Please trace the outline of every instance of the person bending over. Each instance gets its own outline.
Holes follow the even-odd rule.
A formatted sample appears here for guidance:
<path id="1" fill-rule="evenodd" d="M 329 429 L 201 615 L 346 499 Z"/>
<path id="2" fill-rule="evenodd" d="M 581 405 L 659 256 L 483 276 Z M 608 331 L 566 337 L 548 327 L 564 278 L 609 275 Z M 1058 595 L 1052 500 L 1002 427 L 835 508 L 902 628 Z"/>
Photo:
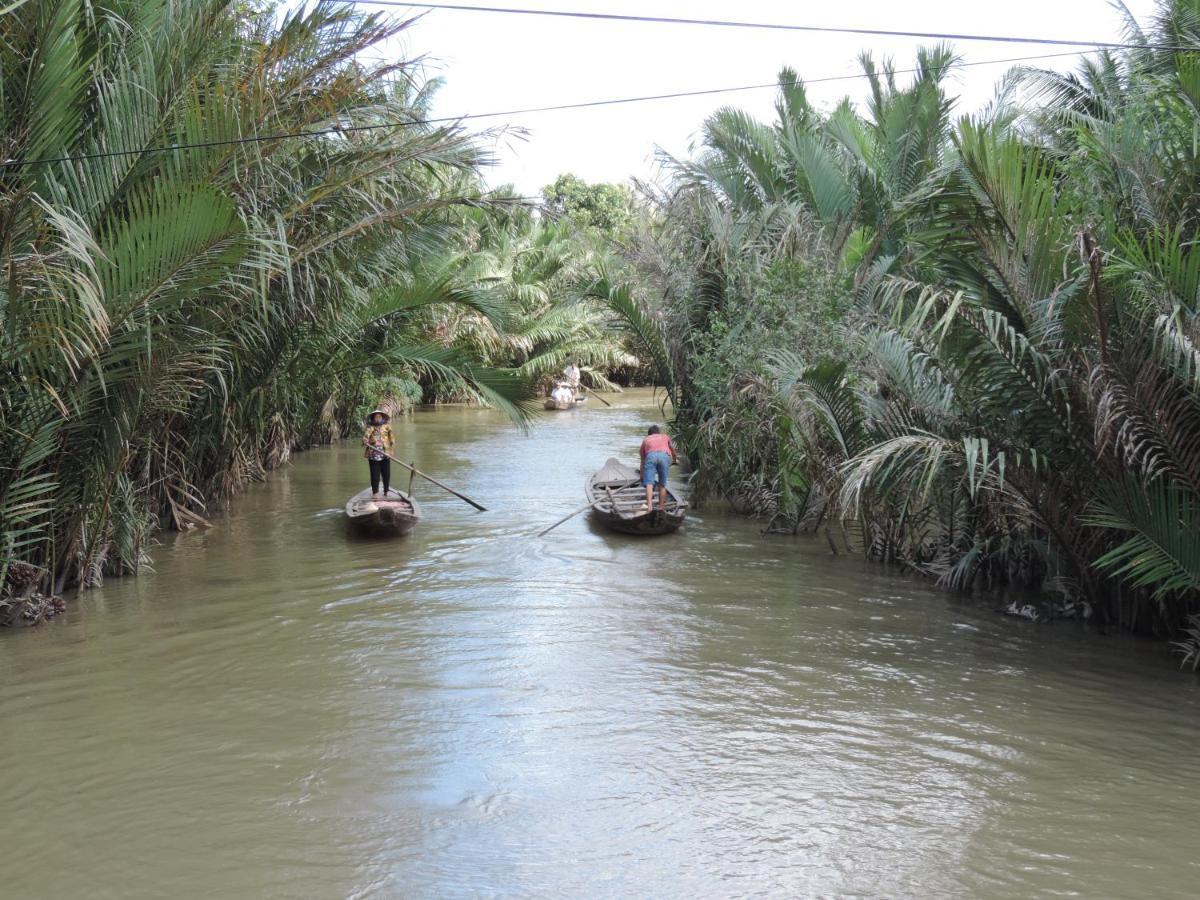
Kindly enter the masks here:
<path id="1" fill-rule="evenodd" d="M 640 449 L 641 461 L 641 478 L 646 494 L 645 511 L 653 508 L 652 504 L 654 485 L 658 484 L 659 510 L 665 508 L 667 497 L 667 485 L 669 466 L 678 461 L 673 443 L 668 435 L 662 433 L 658 425 L 651 425 L 648 431 L 647 437 L 642 441 Z"/>

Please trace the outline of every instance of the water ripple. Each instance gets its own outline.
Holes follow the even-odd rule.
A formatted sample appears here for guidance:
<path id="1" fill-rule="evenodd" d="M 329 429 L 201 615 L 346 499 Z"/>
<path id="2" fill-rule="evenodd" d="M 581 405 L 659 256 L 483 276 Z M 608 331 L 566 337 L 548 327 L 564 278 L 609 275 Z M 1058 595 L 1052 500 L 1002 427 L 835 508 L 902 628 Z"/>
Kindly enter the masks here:
<path id="1" fill-rule="evenodd" d="M 611 897 L 1191 895 L 1200 871 L 1187 825 L 1200 802 L 1200 695 L 1195 678 L 1174 671 L 1155 645 L 1002 618 L 803 539 L 763 539 L 753 524 L 708 509 L 675 537 L 642 541 L 605 533 L 580 516 L 542 540 L 531 534 L 579 503 L 583 475 L 618 446 L 635 447 L 650 409 L 638 404 L 548 420 L 527 437 L 480 410 L 449 409 L 400 423 L 401 453 L 491 503 L 486 516 L 419 488 L 427 520 L 403 542 L 352 541 L 340 521 L 341 502 L 361 486 L 361 460 L 351 447 L 300 455 L 295 467 L 249 492 L 212 531 L 165 542 L 152 575 L 112 583 L 72 605 L 63 622 L 26 633 L 0 635 L 0 753 L 11 765 L 0 794 L 11 866 L 5 892 L 18 897 L 323 897 L 568 896 Z"/>

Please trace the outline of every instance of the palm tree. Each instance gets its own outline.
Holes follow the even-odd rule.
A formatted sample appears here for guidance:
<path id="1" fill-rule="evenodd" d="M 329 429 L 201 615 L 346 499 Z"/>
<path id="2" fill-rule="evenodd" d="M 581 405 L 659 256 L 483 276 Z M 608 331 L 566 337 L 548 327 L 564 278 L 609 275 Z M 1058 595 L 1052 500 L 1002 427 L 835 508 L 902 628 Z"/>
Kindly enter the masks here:
<path id="1" fill-rule="evenodd" d="M 30 0 L 0 18 L 0 125 L 7 164 L 0 174 L 0 263 L 7 274 L 0 293 L 0 562 L 17 556 L 52 570 L 54 586 L 138 567 L 149 531 L 163 518 L 181 527 L 198 521 L 207 502 L 284 460 L 337 392 L 355 388 L 353 373 L 383 366 L 453 380 L 517 414 L 530 385 L 518 375 L 492 371 L 474 358 L 421 340 L 415 319 L 432 304 L 475 302 L 451 285 L 418 284 L 431 256 L 445 253 L 456 207 L 481 203 L 474 173 L 482 158 L 476 139 L 458 128 L 422 124 L 427 93 L 404 63 L 364 64 L 358 54 L 406 25 L 327 4 L 292 12 L 279 21 L 215 0 L 128 0 L 99 9 L 74 0 Z M 353 408 L 359 398 L 341 394 L 341 405 Z M 414 273 L 397 286 L 396 272 Z"/>
<path id="2" fill-rule="evenodd" d="M 612 387 L 602 371 L 639 364 L 603 306 L 578 303 L 575 285 L 587 279 L 604 252 L 595 235 L 580 231 L 568 221 L 548 222 L 527 216 L 519 208 L 515 214 L 510 210 L 475 210 L 464 223 L 474 236 L 465 241 L 469 248 L 451 262 L 457 279 L 505 310 L 505 317 L 488 317 L 463 307 L 443 309 L 429 325 L 438 338 L 496 365 L 509 366 L 530 379 L 543 382 L 557 375 L 572 359 L 583 362 L 585 377 L 601 387 Z"/>
<path id="3" fill-rule="evenodd" d="M 686 425 L 707 456 L 697 483 L 753 486 L 765 497 L 758 507 L 811 525 L 845 516 L 861 527 L 868 552 L 930 574 L 955 587 L 1012 583 L 1050 590 L 1105 620 L 1171 631 L 1200 606 L 1200 394 L 1200 255 L 1195 249 L 1200 214 L 1195 124 L 1200 108 L 1194 61 L 1200 42 L 1200 4 L 1169 2 L 1148 34 L 1131 33 L 1131 41 L 1165 48 L 1102 54 L 1073 75 L 1018 70 L 991 111 L 953 124 L 941 81 L 954 56 L 944 47 L 922 53 L 911 85 L 897 86 L 894 67 L 863 60 L 871 95 L 862 114 L 847 101 L 826 116 L 813 110 L 791 72 L 783 72 L 775 125 L 763 125 L 735 110 L 722 110 L 706 124 L 702 149 L 692 161 L 669 161 L 676 190 L 657 204 L 659 253 L 643 255 L 643 273 L 663 295 Z M 817 347 L 756 338 L 757 363 L 715 374 L 760 304 L 766 275 L 788 260 L 853 275 L 858 303 L 844 314 L 848 344 L 831 360 Z"/>

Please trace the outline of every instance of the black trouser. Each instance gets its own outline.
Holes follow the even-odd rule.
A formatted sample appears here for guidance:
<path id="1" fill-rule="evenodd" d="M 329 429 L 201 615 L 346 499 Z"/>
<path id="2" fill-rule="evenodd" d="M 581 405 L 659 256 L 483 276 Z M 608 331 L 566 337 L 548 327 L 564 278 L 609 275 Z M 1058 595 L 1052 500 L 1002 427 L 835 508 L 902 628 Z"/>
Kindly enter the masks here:
<path id="1" fill-rule="evenodd" d="M 390 485 L 390 459 L 385 458 L 381 460 L 368 460 L 370 469 L 370 474 L 372 493 L 379 493 L 380 480 L 382 479 L 383 490 L 386 495 Z"/>

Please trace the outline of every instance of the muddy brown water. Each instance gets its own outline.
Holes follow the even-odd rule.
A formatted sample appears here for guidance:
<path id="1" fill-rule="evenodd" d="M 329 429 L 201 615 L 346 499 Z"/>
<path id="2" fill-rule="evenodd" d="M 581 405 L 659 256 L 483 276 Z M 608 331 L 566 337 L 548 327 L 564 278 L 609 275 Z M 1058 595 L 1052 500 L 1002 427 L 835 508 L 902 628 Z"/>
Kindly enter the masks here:
<path id="1" fill-rule="evenodd" d="M 352 540 L 341 521 L 344 499 L 361 488 L 367 467 L 353 446 L 313 452 L 239 498 L 211 531 L 168 540 L 155 551 L 155 573 L 112 582 L 73 603 L 64 618 L 40 629 L 0 634 L 0 817 L 5 862 L 0 895 L 13 898 L 388 897 L 1195 896 L 1200 879 L 1200 690 L 1195 676 L 1177 671 L 1161 646 L 1007 618 L 851 558 L 832 559 L 819 541 L 760 538 L 754 524 L 710 509 L 693 516 L 678 535 L 642 540 L 604 532 L 578 517 L 542 540 L 531 534 L 581 503 L 583 478 L 614 450 L 629 458 L 655 409 L 648 393 L 631 393 L 604 407 L 541 416 L 527 436 L 492 413 L 459 408 L 420 413 L 397 425 L 399 453 L 492 507 L 485 515 L 430 487 L 417 486 L 427 518 L 413 535 L 394 541 Z"/>

